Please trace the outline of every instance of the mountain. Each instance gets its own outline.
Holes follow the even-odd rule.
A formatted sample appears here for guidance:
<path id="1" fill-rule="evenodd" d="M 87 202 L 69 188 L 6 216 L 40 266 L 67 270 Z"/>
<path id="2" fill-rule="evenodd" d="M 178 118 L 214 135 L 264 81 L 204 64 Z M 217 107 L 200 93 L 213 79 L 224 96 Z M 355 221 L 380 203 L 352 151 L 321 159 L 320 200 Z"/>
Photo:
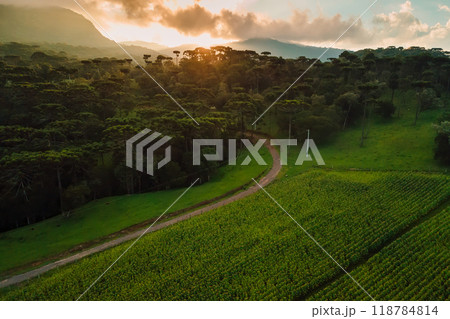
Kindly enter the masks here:
<path id="1" fill-rule="evenodd" d="M 171 49 L 167 46 L 152 42 L 140 41 L 124 41 L 126 42 L 121 42 L 121 44 L 129 46 L 137 46 L 142 47 L 153 50 L 157 51 L 161 51 L 169 49 Z"/>
<path id="2" fill-rule="evenodd" d="M 119 46 L 113 41 L 103 36 L 91 22 L 81 15 L 68 9 L 57 7 L 24 7 L 5 5 L 0 5 L 0 41 L 5 43 L 14 42 L 37 45 L 39 50 L 48 50 L 57 52 L 62 51 L 83 58 L 110 57 L 125 58 L 127 56 Z M 142 59 L 143 54 L 150 54 L 155 57 L 161 53 L 148 48 L 136 45 L 124 46 L 131 55 L 140 60 Z"/>
<path id="3" fill-rule="evenodd" d="M 160 52 L 168 56 L 173 56 L 173 51 L 180 51 L 182 55 L 184 51 L 188 50 L 192 50 L 196 48 L 201 47 L 201 45 L 195 44 L 185 44 L 178 46 L 174 47 L 170 47 L 163 50 L 160 50 Z"/>
<path id="4" fill-rule="evenodd" d="M 58 7 L 49 7 L 41 8 L 23 7 L 0 5 L 0 42 L 7 42 L 36 43 L 44 42 L 51 43 L 64 43 L 77 46 L 100 47 L 110 47 L 114 45 L 114 42 L 104 37 L 95 27 L 92 23 L 81 15 L 70 10 Z"/>
<path id="5" fill-rule="evenodd" d="M 277 40 L 266 38 L 254 38 L 236 42 L 225 43 L 223 46 L 228 46 L 237 50 L 251 50 L 260 53 L 266 51 L 271 52 L 273 56 L 281 56 L 285 58 L 297 58 L 301 56 L 304 56 L 308 58 L 318 58 L 327 48 L 301 45 L 287 42 L 282 42 Z M 175 49 L 182 53 L 186 50 L 192 50 L 200 46 L 196 44 L 186 44 L 181 46 L 159 50 L 161 53 L 172 56 Z M 320 59 L 324 61 L 330 58 L 337 58 L 345 50 L 339 49 L 331 49 Z"/>
<path id="6" fill-rule="evenodd" d="M 90 58 L 104 56 L 122 58 L 127 56 L 117 44 L 102 35 L 92 23 L 81 15 L 68 9 L 57 7 L 23 7 L 7 5 L 0 5 L 0 42 L 15 42 L 39 45 L 40 49 L 60 50 L 82 58 Z M 269 51 L 275 56 L 281 56 L 285 58 L 296 58 L 300 56 L 305 56 L 309 58 L 316 58 L 324 52 L 325 48 L 301 45 L 264 38 L 256 38 L 224 44 L 238 50 L 252 50 L 258 52 Z M 195 44 L 185 44 L 170 48 L 159 44 L 142 41 L 131 41 L 122 43 L 136 59 L 141 59 L 144 54 L 149 54 L 155 57 L 161 54 L 172 56 L 175 49 L 181 52 L 194 49 L 200 46 Z M 331 49 L 323 56 L 322 61 L 332 57 L 338 57 L 344 50 Z"/>
<path id="7" fill-rule="evenodd" d="M 327 48 L 308 46 L 285 42 L 267 38 L 255 38 L 237 42 L 232 42 L 225 45 L 238 50 L 252 50 L 260 53 L 264 51 L 269 51 L 275 56 L 281 56 L 285 58 L 297 58 L 301 56 L 304 56 L 308 58 L 318 58 Z M 321 59 L 323 61 L 329 58 L 337 58 L 344 50 L 331 48 Z"/>

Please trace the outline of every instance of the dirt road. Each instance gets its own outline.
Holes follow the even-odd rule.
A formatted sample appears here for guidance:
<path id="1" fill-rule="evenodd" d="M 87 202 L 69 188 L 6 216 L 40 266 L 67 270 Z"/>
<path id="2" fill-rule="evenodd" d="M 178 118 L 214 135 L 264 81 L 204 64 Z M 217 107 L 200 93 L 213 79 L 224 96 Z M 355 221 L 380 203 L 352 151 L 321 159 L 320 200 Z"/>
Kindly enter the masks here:
<path id="1" fill-rule="evenodd" d="M 0 288 L 6 287 L 12 285 L 31 279 L 58 267 L 77 261 L 88 256 L 105 250 L 134 239 L 138 238 L 145 230 L 140 230 L 135 232 L 86 250 L 71 256 L 46 265 L 28 272 L 8 278 L 0 282 Z M 256 184 L 246 190 L 213 204 L 204 207 L 194 211 L 155 225 L 148 230 L 147 234 L 199 215 L 229 204 L 244 198 L 261 190 Z M 273 159 L 273 166 L 267 175 L 266 175 L 259 181 L 260 185 L 265 186 L 274 181 L 281 169 L 280 158 L 278 151 L 267 141 L 265 145 L 269 150 Z"/>

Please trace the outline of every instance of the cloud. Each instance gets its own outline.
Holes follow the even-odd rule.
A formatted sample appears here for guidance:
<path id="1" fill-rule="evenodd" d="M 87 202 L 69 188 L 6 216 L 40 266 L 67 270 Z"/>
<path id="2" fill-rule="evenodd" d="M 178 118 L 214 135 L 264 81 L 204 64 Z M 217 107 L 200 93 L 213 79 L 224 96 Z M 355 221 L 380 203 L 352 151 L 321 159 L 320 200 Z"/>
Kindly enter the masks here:
<path id="1" fill-rule="evenodd" d="M 104 7 L 108 4 L 122 7 L 114 16 L 115 20 L 142 25 L 147 25 L 156 22 L 166 27 L 175 29 L 182 34 L 190 36 L 198 36 L 204 33 L 208 33 L 214 37 L 226 39 L 244 39 L 258 37 L 270 37 L 282 40 L 288 40 L 302 42 L 314 42 L 318 43 L 334 41 L 353 23 L 354 19 L 343 19 L 340 14 L 330 17 L 322 15 L 315 17 L 311 17 L 308 11 L 294 10 L 289 20 L 274 19 L 249 12 L 241 13 L 225 9 L 214 13 L 201 5 L 202 0 L 196 0 L 195 4 L 182 8 L 169 8 L 163 0 L 91 0 L 91 2 Z M 346 36 L 353 42 L 364 42 L 368 39 L 369 34 L 360 21 L 353 26 Z"/>
<path id="2" fill-rule="evenodd" d="M 202 0 L 197 0 L 194 4 L 183 7 L 168 6 L 166 0 L 90 0 L 102 4 L 109 3 L 121 7 L 122 15 L 118 14 L 116 18 L 125 19 L 129 23 L 144 25 L 151 23 L 158 23 L 165 27 L 174 29 L 186 36 L 199 36 L 206 33 L 215 38 L 230 39 L 245 39 L 259 37 L 275 38 L 281 40 L 315 44 L 328 45 L 339 37 L 353 23 L 354 18 L 344 19 L 341 15 L 327 16 L 321 14 L 316 17 L 312 17 L 309 11 L 293 10 L 290 19 L 276 19 L 250 12 L 239 12 L 234 10 L 224 9 L 213 12 L 202 5 Z M 364 25 L 362 21 L 358 21 L 345 35 L 337 46 L 352 48 L 389 45 L 404 46 L 414 45 L 427 46 L 442 46 L 442 43 L 450 43 L 450 32 L 449 23 L 443 24 L 428 25 L 415 16 L 412 2 L 408 0 L 401 4 L 396 12 L 378 14 L 374 17 L 370 27 Z"/>
<path id="3" fill-rule="evenodd" d="M 165 26 L 176 29 L 181 33 L 187 35 L 197 36 L 207 32 L 216 33 L 216 29 L 218 25 L 218 17 L 203 7 L 197 4 L 186 8 L 173 11 L 164 7 L 158 7 L 160 15 L 159 23 Z"/>
<path id="4" fill-rule="evenodd" d="M 328 45 L 336 40 L 354 22 L 354 17 L 345 19 L 339 14 L 332 16 L 326 16 L 322 13 L 314 18 L 309 11 L 293 10 L 289 19 L 276 19 L 259 14 L 226 9 L 212 11 L 205 7 L 207 0 L 196 0 L 194 4 L 189 5 L 184 1 L 185 7 L 178 7 L 175 2 L 164 0 L 86 0 L 92 7 L 95 3 L 97 11 L 109 12 L 114 14 L 114 19 L 143 26 L 147 26 L 152 23 L 157 23 L 165 27 L 173 29 L 186 36 L 199 36 L 206 33 L 214 38 L 231 39 L 245 39 L 259 37 L 265 37 L 308 44 Z M 371 24 L 365 25 L 360 20 L 347 32 L 337 46 L 351 48 L 358 48 L 370 46 L 385 46 L 389 45 L 404 46 L 416 45 L 425 46 L 442 46 L 442 43 L 450 43 L 450 22 L 443 24 L 428 25 L 415 16 L 412 2 L 408 0 L 399 6 L 397 11 L 379 14 L 374 17 Z M 440 5 L 440 10 L 448 10 L 447 6 Z"/>
<path id="5" fill-rule="evenodd" d="M 164 0 L 107 0 L 105 1 L 98 1 L 100 2 L 107 3 L 107 2 L 121 6 L 126 14 L 126 19 L 137 22 L 141 24 L 147 24 L 151 22 L 156 20 L 160 14 L 160 10 L 164 7 Z"/>
<path id="6" fill-rule="evenodd" d="M 412 14 L 412 8 L 410 7 L 411 3 L 408 1 L 402 5 L 400 11 L 396 12 L 397 11 L 392 12 L 389 14 L 379 14 L 375 17 L 373 21 L 377 30 L 377 34 L 381 34 L 385 37 L 395 37 L 399 39 L 404 39 L 413 38 L 424 35 L 428 32 L 429 26 L 423 23 L 417 18 Z"/>
<path id="7" fill-rule="evenodd" d="M 93 15 L 95 14 L 95 18 L 105 21 L 111 21 L 135 24 L 143 26 L 151 23 L 157 21 L 159 14 L 159 7 L 164 5 L 164 0 L 83 0 L 81 3 L 85 9 Z"/>
<path id="8" fill-rule="evenodd" d="M 400 13 L 410 13 L 415 9 L 413 9 L 411 1 L 406 1 L 406 2 L 400 5 Z"/>
<path id="9" fill-rule="evenodd" d="M 276 19 L 259 14 L 236 9 L 238 0 L 233 0 L 225 10 L 218 3 L 211 7 L 212 0 L 82 0 L 87 10 L 103 24 L 118 22 L 145 27 L 157 24 L 177 31 L 186 36 L 196 37 L 206 33 L 214 38 L 234 40 L 261 37 L 274 38 L 280 40 L 309 44 L 328 45 L 335 41 L 354 21 L 354 17 L 344 18 L 339 14 L 332 16 L 327 16 L 322 13 L 314 17 L 309 11 L 293 10 L 289 19 Z M 450 42 L 450 20 L 446 23 L 437 23 L 433 25 L 428 25 L 415 16 L 412 2 L 408 0 L 401 4 L 396 11 L 376 15 L 370 23 L 364 24 L 360 20 L 347 32 L 337 46 L 354 49 L 371 46 L 385 46 L 389 45 L 404 46 L 417 45 L 442 47 Z M 0 0 L 2 2 L 30 3 L 36 0 Z M 439 5 L 440 10 L 450 12 L 450 8 L 445 5 Z M 73 0 L 59 0 L 63 3 L 73 4 Z M 55 0 L 41 0 L 41 3 L 49 3 Z"/>
<path id="10" fill-rule="evenodd" d="M 420 21 L 413 13 L 414 9 L 410 1 L 407 1 L 401 5 L 399 11 L 395 11 L 388 14 L 380 14 L 376 15 L 373 21 L 375 28 L 375 33 L 374 42 L 386 45 L 409 45 L 432 46 L 442 46 L 442 43 L 450 43 L 450 19 L 445 26 L 437 22 L 435 25 L 429 25 Z"/>
<path id="11" fill-rule="evenodd" d="M 450 7 L 446 5 L 439 5 L 438 8 L 439 6 L 439 10 L 443 11 L 450 12 Z"/>
<path id="12" fill-rule="evenodd" d="M 216 30 L 216 35 L 225 38 L 238 38 L 271 37 L 283 40 L 314 42 L 327 42 L 336 40 L 353 22 L 353 19 L 344 20 L 340 14 L 330 17 L 322 15 L 312 19 L 307 11 L 303 11 L 295 10 L 289 20 L 282 20 L 263 18 L 251 13 L 243 14 L 238 14 L 227 10 L 223 10 L 218 18 L 220 24 L 220 30 Z M 356 42 L 364 41 L 367 37 L 367 31 L 359 20 L 353 27 L 346 36 Z"/>

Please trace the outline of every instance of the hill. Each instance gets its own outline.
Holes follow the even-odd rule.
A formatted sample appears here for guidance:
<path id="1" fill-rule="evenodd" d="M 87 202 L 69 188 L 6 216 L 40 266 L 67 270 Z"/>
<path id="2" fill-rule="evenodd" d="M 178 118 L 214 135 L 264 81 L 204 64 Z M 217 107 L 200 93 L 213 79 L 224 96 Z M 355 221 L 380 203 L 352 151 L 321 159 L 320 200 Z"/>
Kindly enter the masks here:
<path id="1" fill-rule="evenodd" d="M 126 42 L 121 42 L 122 45 L 131 46 L 137 46 L 153 50 L 159 51 L 170 50 L 170 48 L 164 45 L 158 44 L 158 43 L 142 41 L 124 41 Z"/>
<path id="2" fill-rule="evenodd" d="M 414 46 L 407 48 L 391 46 L 387 48 L 367 49 L 359 50 L 354 53 L 361 58 L 368 54 L 368 53 L 372 53 L 379 58 L 407 57 L 411 57 L 418 56 L 425 54 L 435 57 L 450 57 L 450 51 L 445 51 L 441 48 L 436 48 L 428 49 L 424 47 Z"/>
<path id="3" fill-rule="evenodd" d="M 38 45 L 34 49 L 45 51 L 50 54 L 63 51 L 69 54 L 81 58 L 112 57 L 123 58 L 127 56 L 119 46 L 113 41 L 103 36 L 92 23 L 81 15 L 70 10 L 58 7 L 20 7 L 16 6 L 0 5 L 0 42 L 4 43 L 0 51 L 1 55 L 15 54 L 17 50 L 18 45 L 10 46 L 4 45 L 12 42 L 24 44 L 29 44 Z M 155 57 L 161 53 L 148 48 L 132 44 L 134 45 L 126 46 L 127 51 L 136 58 L 140 58 L 144 54 L 150 54 Z M 28 57 L 34 52 L 23 52 Z"/>
<path id="4" fill-rule="evenodd" d="M 68 9 L 57 7 L 24 7 L 5 5 L 0 5 L 0 42 L 13 42 L 37 44 L 44 49 L 51 49 L 58 51 L 54 48 L 57 44 L 60 50 L 85 58 L 103 56 L 110 56 L 123 57 L 124 53 L 113 41 L 103 36 L 92 23 L 81 15 Z M 281 56 L 285 58 L 296 58 L 300 56 L 305 56 L 309 58 L 317 58 L 324 52 L 325 48 L 288 43 L 266 38 L 255 38 L 242 41 L 223 44 L 238 50 L 252 50 L 258 52 L 269 51 L 275 56 Z M 150 54 L 154 56 L 161 54 L 172 56 L 174 49 L 183 52 L 200 46 L 196 44 L 184 44 L 176 47 L 170 48 L 160 44 L 142 41 L 129 41 L 121 43 L 136 57 L 145 54 Z M 338 57 L 344 50 L 331 49 L 323 56 L 322 60 Z"/>
<path id="5" fill-rule="evenodd" d="M 192 50 L 201 46 L 197 44 L 185 44 L 174 47 L 170 47 L 159 51 L 163 54 L 164 54 L 168 56 L 173 56 L 173 51 L 180 51 L 182 55 L 184 51 L 188 50 Z"/>
<path id="6" fill-rule="evenodd" d="M 103 47 L 110 47 L 115 45 L 114 42 L 104 37 L 95 27 L 92 23 L 81 15 L 67 9 L 56 7 L 35 8 L 0 5 L 0 42 L 41 43 L 64 43 L 76 46 Z M 14 28 L 9 27 L 14 25 Z"/>
<path id="7" fill-rule="evenodd" d="M 297 58 L 301 56 L 304 56 L 308 58 L 318 58 L 327 48 L 308 46 L 285 42 L 278 41 L 273 39 L 263 38 L 254 38 L 243 41 L 229 43 L 226 45 L 238 50 L 253 50 L 260 53 L 264 51 L 269 51 L 275 56 L 281 56 L 285 58 Z M 331 48 L 322 58 L 323 62 L 329 58 L 337 58 L 344 50 Z"/>
<path id="8" fill-rule="evenodd" d="M 97 48 L 95 47 L 77 46 L 60 43 L 49 43 L 25 44 L 14 42 L 7 43 L 0 43 L 0 57 L 11 55 L 19 56 L 24 60 L 28 60 L 31 56 L 31 55 L 37 51 L 43 52 L 48 55 L 52 56 L 69 57 L 83 59 L 90 59 L 102 57 L 116 58 L 120 59 L 129 57 L 121 48 L 116 45 L 112 47 Z M 143 54 L 150 54 L 155 57 L 161 53 L 137 46 L 127 46 L 126 49 L 132 56 L 141 61 Z"/>
<path id="9" fill-rule="evenodd" d="M 308 46 L 285 42 L 267 38 L 254 38 L 236 42 L 231 42 L 223 44 L 224 46 L 228 46 L 236 50 L 251 50 L 260 53 L 265 51 L 269 51 L 275 56 L 280 56 L 284 58 L 297 58 L 301 56 L 304 56 L 308 58 L 318 58 L 327 48 Z M 147 43 L 148 47 L 157 50 L 166 55 L 171 56 L 173 55 L 173 51 L 176 50 L 183 52 L 186 50 L 192 50 L 201 46 L 197 44 L 186 44 L 171 48 L 159 49 L 160 45 Z M 321 60 L 325 61 L 329 58 L 337 58 L 345 50 L 337 49 L 330 49 L 322 58 Z M 137 44 L 141 42 L 131 42 Z M 127 44 L 132 44 L 128 42 Z"/>

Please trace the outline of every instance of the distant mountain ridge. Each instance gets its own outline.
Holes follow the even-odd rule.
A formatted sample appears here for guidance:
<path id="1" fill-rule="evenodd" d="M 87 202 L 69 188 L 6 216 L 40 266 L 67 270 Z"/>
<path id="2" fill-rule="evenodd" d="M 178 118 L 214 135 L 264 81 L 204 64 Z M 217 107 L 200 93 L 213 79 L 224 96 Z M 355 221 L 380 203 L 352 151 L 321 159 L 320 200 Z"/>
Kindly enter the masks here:
<path id="1" fill-rule="evenodd" d="M 113 41 L 103 36 L 92 23 L 83 16 L 71 10 L 59 7 L 24 7 L 9 5 L 0 5 L 0 42 L 6 43 L 13 42 L 28 44 L 35 44 L 39 46 L 38 50 L 64 51 L 71 55 L 75 55 L 81 58 L 110 57 L 123 58 L 127 56 L 119 46 Z M 143 54 L 150 54 L 157 57 L 160 53 L 154 50 L 136 45 L 126 46 L 127 51 L 138 60 L 142 59 Z"/>
<path id="2" fill-rule="evenodd" d="M 297 58 L 301 56 L 304 56 L 308 58 L 317 58 L 323 54 L 327 48 L 294 44 L 296 43 L 282 42 L 274 39 L 266 38 L 255 38 L 242 41 L 233 42 L 226 44 L 234 49 L 243 50 L 252 50 L 260 53 L 264 51 L 269 51 L 275 56 L 280 56 L 284 58 Z M 321 59 L 326 60 L 329 58 L 336 58 L 346 50 L 330 48 Z"/>
<path id="3" fill-rule="evenodd" d="M 184 44 L 174 47 L 170 47 L 166 49 L 159 51 L 162 53 L 169 56 L 173 56 L 173 51 L 180 51 L 182 55 L 184 51 L 188 50 L 192 50 L 199 47 L 205 47 L 198 44 Z"/>
<path id="4" fill-rule="evenodd" d="M 57 44 L 69 53 L 85 58 L 103 56 L 123 58 L 127 55 L 113 41 L 103 36 L 92 23 L 83 16 L 71 10 L 59 7 L 22 7 L 11 5 L 0 5 L 0 42 L 16 42 L 30 44 L 37 44 L 42 48 L 54 49 Z M 285 58 L 296 58 L 303 56 L 310 58 L 317 58 L 324 52 L 326 48 L 300 45 L 267 38 L 256 38 L 222 44 L 237 50 L 252 50 L 258 52 L 269 51 L 275 56 L 281 56 Z M 182 52 L 194 49 L 200 46 L 196 44 L 184 44 L 171 48 L 160 44 L 142 41 L 128 41 L 122 43 L 135 58 L 141 59 L 144 54 L 149 54 L 155 57 L 161 54 L 173 57 L 173 50 Z M 323 60 L 337 57 L 345 50 L 331 49 L 323 56 Z"/>
<path id="5" fill-rule="evenodd" d="M 129 41 L 121 42 L 121 44 L 129 46 L 138 46 L 146 48 L 157 51 L 161 51 L 169 49 L 171 49 L 167 46 L 152 42 L 141 41 L 137 40 L 138 41 Z"/>
<path id="6" fill-rule="evenodd" d="M 237 50 L 250 50 L 258 52 L 256 53 L 261 53 L 268 50 L 274 56 L 280 56 L 284 58 L 297 58 L 301 56 L 304 56 L 308 58 L 317 58 L 325 52 L 326 48 L 302 45 L 286 42 L 279 41 L 274 39 L 266 38 L 255 38 L 246 40 L 222 44 L 222 46 L 227 46 Z M 176 47 L 164 49 L 159 51 L 167 55 L 172 56 L 175 49 L 182 53 L 186 50 L 192 50 L 201 46 L 196 44 L 186 44 Z M 336 58 L 346 50 L 330 48 L 321 59 L 324 61 L 330 58 Z"/>

